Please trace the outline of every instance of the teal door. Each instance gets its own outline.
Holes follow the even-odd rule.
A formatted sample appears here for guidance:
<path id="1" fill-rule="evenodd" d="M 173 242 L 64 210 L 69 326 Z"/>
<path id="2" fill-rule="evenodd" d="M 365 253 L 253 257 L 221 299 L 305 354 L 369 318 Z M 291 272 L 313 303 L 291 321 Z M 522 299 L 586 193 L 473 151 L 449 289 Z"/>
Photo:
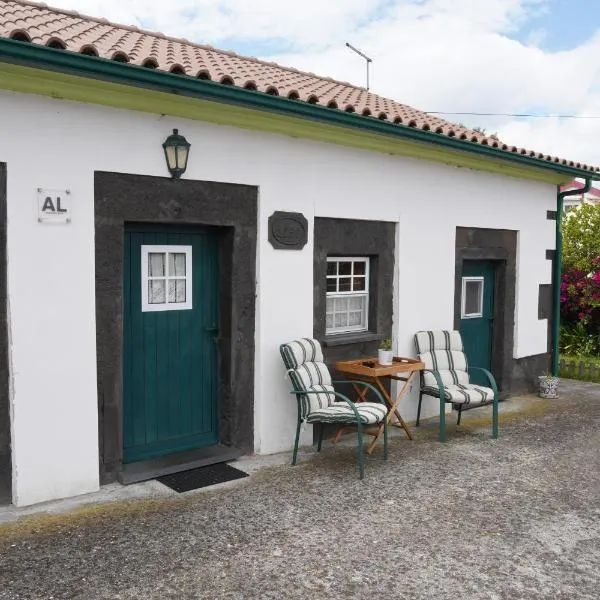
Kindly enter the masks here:
<path id="1" fill-rule="evenodd" d="M 461 313 L 460 330 L 469 366 L 480 367 L 492 371 L 494 312 L 495 264 L 490 261 L 464 261 L 461 285 Z M 489 385 L 485 376 L 481 373 L 473 373 L 471 377 L 472 383 L 484 385 Z"/>
<path id="2" fill-rule="evenodd" d="M 124 462 L 131 462 L 216 444 L 218 440 L 218 351 L 216 341 L 218 335 L 219 307 L 218 238 L 211 229 L 197 230 L 172 229 L 167 226 L 126 226 L 124 256 L 124 361 L 123 368 Z"/>

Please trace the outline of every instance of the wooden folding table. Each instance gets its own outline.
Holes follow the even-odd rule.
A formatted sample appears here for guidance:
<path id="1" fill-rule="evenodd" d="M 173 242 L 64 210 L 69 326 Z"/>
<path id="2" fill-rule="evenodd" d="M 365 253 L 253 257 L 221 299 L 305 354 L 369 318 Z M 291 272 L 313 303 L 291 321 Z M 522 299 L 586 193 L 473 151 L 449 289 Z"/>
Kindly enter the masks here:
<path id="1" fill-rule="evenodd" d="M 415 358 L 393 357 L 393 365 L 380 365 L 376 358 L 371 358 L 337 362 L 335 366 L 338 371 L 344 374 L 352 385 L 357 395 L 359 402 L 365 401 L 369 391 L 368 387 L 358 385 L 359 380 L 373 385 L 380 391 L 390 409 L 387 415 L 387 423 L 403 429 L 410 440 L 412 440 L 412 433 L 403 419 L 398 409 L 399 403 L 409 389 L 411 382 L 417 373 L 425 368 L 425 364 Z M 385 379 L 404 382 L 393 402 L 384 384 Z M 371 453 L 382 432 L 381 426 L 374 434 L 374 438 L 366 452 Z M 333 441 L 337 441 L 345 428 L 341 428 Z M 396 421 L 390 423 L 393 415 Z M 356 380 L 356 384 L 351 381 Z"/>

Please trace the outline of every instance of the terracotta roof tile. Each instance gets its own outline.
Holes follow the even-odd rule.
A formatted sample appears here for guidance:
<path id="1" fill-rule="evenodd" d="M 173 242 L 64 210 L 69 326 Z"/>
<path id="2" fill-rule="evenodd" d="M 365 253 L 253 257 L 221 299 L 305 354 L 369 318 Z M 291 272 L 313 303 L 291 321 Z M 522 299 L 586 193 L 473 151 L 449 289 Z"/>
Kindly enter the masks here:
<path id="1" fill-rule="evenodd" d="M 226 84 L 304 101 L 385 121 L 504 150 L 510 153 L 534 157 L 541 160 L 598 173 L 599 168 L 503 144 L 498 140 L 400 103 L 377 95 L 347 83 L 248 57 L 152 32 L 143 31 L 136 27 L 113 24 L 104 19 L 81 15 L 75 11 L 51 8 L 44 4 L 22 0 L 0 0 L 0 37 L 30 40 L 34 43 L 44 45 L 52 44 L 62 46 L 71 51 L 97 55 L 107 59 L 118 60 L 193 77 L 199 77 Z"/>

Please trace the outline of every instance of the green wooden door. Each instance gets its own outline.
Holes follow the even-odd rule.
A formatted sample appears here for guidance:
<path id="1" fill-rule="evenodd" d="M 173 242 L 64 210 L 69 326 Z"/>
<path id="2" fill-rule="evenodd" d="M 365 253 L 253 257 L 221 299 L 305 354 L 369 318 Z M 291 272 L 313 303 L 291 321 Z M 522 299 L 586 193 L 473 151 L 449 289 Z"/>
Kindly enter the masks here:
<path id="1" fill-rule="evenodd" d="M 482 367 L 491 371 L 492 364 L 494 313 L 495 264 L 490 261 L 464 261 L 463 266 L 461 296 L 461 315 L 460 330 L 469 366 Z M 489 385 L 483 374 L 475 372 L 471 377 L 472 383 L 484 385 Z"/>
<path id="2" fill-rule="evenodd" d="M 216 339 L 218 335 L 219 309 L 218 238 L 209 228 L 204 230 L 132 225 L 126 227 L 124 257 L 124 387 L 123 391 L 124 409 L 124 462 L 131 462 L 216 444 L 218 440 L 218 362 Z"/>

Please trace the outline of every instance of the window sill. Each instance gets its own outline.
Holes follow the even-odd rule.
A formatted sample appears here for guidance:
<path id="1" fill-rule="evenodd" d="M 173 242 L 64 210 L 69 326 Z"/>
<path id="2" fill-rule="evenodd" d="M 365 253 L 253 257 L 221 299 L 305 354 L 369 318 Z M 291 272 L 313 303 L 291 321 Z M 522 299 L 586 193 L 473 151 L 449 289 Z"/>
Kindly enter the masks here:
<path id="1" fill-rule="evenodd" d="M 346 334 L 340 334 L 325 336 L 321 341 L 322 345 L 326 347 L 332 347 L 345 345 L 356 344 L 374 341 L 378 341 L 385 338 L 386 335 L 367 331 L 367 332 L 352 333 Z"/>

